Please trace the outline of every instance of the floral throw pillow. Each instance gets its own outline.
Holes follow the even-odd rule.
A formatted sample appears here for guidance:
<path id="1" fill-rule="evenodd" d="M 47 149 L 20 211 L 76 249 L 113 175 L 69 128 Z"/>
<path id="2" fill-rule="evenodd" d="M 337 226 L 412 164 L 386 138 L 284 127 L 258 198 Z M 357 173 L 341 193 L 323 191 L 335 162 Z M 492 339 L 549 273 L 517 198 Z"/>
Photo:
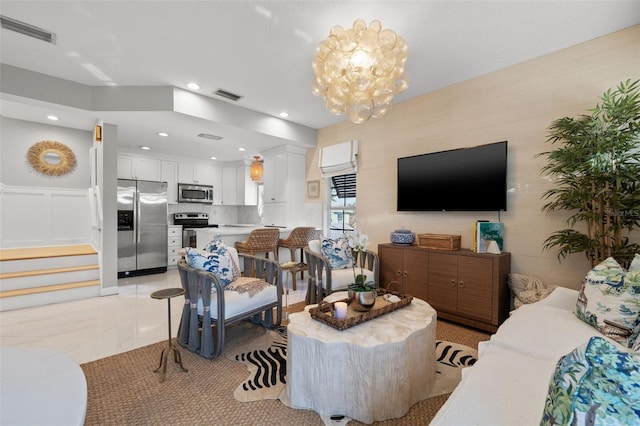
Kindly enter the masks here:
<path id="1" fill-rule="evenodd" d="M 204 250 L 208 252 L 216 252 L 218 249 L 218 247 L 226 247 L 226 245 L 222 239 L 219 233 L 216 233 L 210 242 L 205 246 Z"/>
<path id="2" fill-rule="evenodd" d="M 328 260 L 332 269 L 342 269 L 353 266 L 353 258 L 347 237 L 343 235 L 334 240 L 327 238 L 323 238 L 321 246 L 322 253 Z"/>
<path id="3" fill-rule="evenodd" d="M 640 330 L 640 271 L 634 271 L 626 272 L 614 259 L 610 257 L 592 269 L 585 278 L 576 305 L 576 313 L 577 317 L 596 328 L 602 333 L 627 347 L 632 347 Z"/>
<path id="4" fill-rule="evenodd" d="M 225 246 L 219 246 L 216 250 L 211 252 L 188 247 L 186 249 L 186 259 L 188 264 L 192 267 L 210 272 L 217 276 L 223 286 L 227 286 L 231 282 L 235 281 L 240 274 L 239 268 L 229 252 Z"/>
<path id="5" fill-rule="evenodd" d="M 621 351 L 605 339 L 596 336 L 559 360 L 549 386 L 542 418 L 541 425 L 627 425 L 640 423 L 640 356 Z"/>

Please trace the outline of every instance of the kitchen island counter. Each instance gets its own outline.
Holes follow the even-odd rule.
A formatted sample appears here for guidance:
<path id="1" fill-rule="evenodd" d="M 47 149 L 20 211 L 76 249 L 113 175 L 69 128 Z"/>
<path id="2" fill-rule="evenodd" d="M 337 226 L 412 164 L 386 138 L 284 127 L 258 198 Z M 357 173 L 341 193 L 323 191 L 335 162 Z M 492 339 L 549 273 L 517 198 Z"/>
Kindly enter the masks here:
<path id="1" fill-rule="evenodd" d="M 217 228 L 204 228 L 196 229 L 196 234 L 197 248 L 202 249 L 211 241 L 216 234 L 219 234 L 227 246 L 234 247 L 237 241 L 246 241 L 250 233 L 255 229 L 264 228 L 262 225 L 233 225 L 229 226 L 225 225 L 221 225 Z M 287 238 L 294 228 L 277 228 L 280 232 L 280 238 Z"/>

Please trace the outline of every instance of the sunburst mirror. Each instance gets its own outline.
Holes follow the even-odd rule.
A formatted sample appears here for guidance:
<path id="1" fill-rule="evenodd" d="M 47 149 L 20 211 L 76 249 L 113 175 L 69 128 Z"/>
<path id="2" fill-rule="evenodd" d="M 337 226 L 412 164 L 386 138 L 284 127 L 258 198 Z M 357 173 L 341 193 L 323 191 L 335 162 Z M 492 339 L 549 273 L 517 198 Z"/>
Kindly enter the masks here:
<path id="1" fill-rule="evenodd" d="M 47 140 L 39 142 L 31 146 L 27 154 L 27 160 L 34 169 L 40 173 L 52 176 L 59 176 L 64 175 L 72 171 L 76 165 L 76 157 L 72 150 L 67 146 L 60 142 Z"/>

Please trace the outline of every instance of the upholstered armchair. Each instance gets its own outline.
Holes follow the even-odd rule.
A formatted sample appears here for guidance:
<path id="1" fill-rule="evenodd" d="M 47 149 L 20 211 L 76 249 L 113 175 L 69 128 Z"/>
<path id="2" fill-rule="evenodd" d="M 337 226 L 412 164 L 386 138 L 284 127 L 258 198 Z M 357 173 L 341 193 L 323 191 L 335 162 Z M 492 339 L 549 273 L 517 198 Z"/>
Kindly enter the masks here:
<path id="1" fill-rule="evenodd" d="M 278 262 L 264 258 L 247 255 L 239 255 L 234 248 L 229 246 L 228 250 L 245 272 L 253 270 L 252 277 L 242 276 L 225 286 L 222 279 L 216 274 L 189 266 L 185 258 L 177 262 L 182 285 L 185 290 L 185 303 L 178 332 L 178 342 L 183 347 L 206 358 L 217 358 L 223 352 L 225 343 L 225 330 L 227 326 L 242 320 L 250 320 L 265 327 L 272 328 L 279 326 L 282 318 L 282 270 Z"/>
<path id="2" fill-rule="evenodd" d="M 346 267 L 338 269 L 332 268 L 330 260 L 323 253 L 321 247 L 321 241 L 312 239 L 304 250 L 307 259 L 308 287 L 307 294 L 305 300 L 307 304 L 319 303 L 325 297 L 333 292 L 346 290 L 349 284 L 354 283 L 354 268 L 350 265 Z M 352 251 L 353 261 L 355 268 L 355 273 L 360 275 L 362 267 L 362 273 L 367 276 L 367 281 L 374 281 L 378 287 L 379 277 L 379 257 L 375 252 L 368 250 L 363 252 Z"/>

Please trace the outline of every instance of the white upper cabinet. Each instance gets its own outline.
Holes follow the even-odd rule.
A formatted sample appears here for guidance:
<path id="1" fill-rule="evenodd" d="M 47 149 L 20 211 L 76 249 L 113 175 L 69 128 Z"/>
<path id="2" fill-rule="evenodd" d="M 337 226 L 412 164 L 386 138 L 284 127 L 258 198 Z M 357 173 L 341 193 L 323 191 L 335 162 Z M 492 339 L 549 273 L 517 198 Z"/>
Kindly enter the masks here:
<path id="1" fill-rule="evenodd" d="M 288 167 L 289 155 L 286 153 L 277 153 L 273 154 L 264 155 L 263 175 L 264 189 L 264 203 L 279 202 L 285 202 L 287 197 L 287 191 Z"/>
<path id="2" fill-rule="evenodd" d="M 121 155 L 117 155 L 117 170 L 118 178 L 157 181 L 161 181 L 161 163 L 158 159 Z"/>
<path id="3" fill-rule="evenodd" d="M 209 164 L 186 161 L 180 161 L 178 167 L 178 177 L 179 183 L 191 183 L 205 185 L 213 185 L 214 181 L 213 167 Z"/>
<path id="4" fill-rule="evenodd" d="M 212 178 L 212 182 L 214 194 L 213 205 L 222 205 L 222 167 L 212 166 L 212 172 L 213 176 Z"/>
<path id="5" fill-rule="evenodd" d="M 303 225 L 305 221 L 304 217 L 306 196 L 306 163 L 305 150 L 300 148 L 287 145 L 283 145 L 263 152 L 264 166 L 263 180 L 264 184 L 264 224 L 293 227 Z"/>
<path id="6" fill-rule="evenodd" d="M 222 167 L 222 178 L 221 201 L 223 205 L 237 205 L 237 184 L 236 167 Z"/>
<path id="7" fill-rule="evenodd" d="M 236 168 L 236 177 L 237 191 L 236 200 L 239 205 L 257 205 L 258 197 L 258 186 L 256 182 L 252 181 L 250 174 L 250 165 L 244 165 Z"/>
<path id="8" fill-rule="evenodd" d="M 250 162 L 241 161 L 234 163 L 229 163 L 224 167 L 220 168 L 220 179 L 219 192 L 220 200 L 219 204 L 226 205 L 257 205 L 257 184 L 250 179 Z M 214 190 L 214 199 L 215 195 L 217 186 Z"/>
<path id="9" fill-rule="evenodd" d="M 174 161 L 161 160 L 161 179 L 163 182 L 167 182 L 167 197 L 169 203 L 177 203 L 177 183 L 178 163 Z"/>

